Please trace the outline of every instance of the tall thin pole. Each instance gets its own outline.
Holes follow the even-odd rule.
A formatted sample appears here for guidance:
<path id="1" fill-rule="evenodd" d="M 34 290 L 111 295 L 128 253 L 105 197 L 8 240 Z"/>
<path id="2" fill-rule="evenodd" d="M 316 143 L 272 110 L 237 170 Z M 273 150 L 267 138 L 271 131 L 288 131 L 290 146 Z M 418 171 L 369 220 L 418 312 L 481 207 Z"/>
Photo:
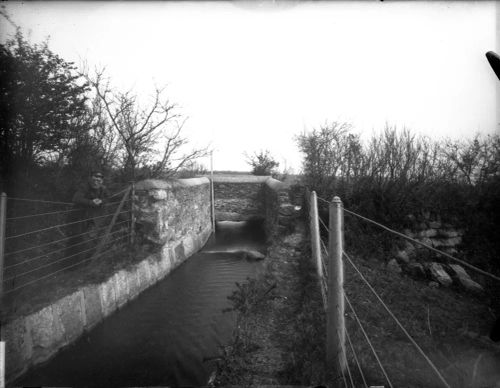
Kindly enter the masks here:
<path id="1" fill-rule="evenodd" d="M 215 235 L 215 229 L 216 231 L 215 224 L 216 223 L 215 216 L 215 204 L 214 191 L 213 170 L 213 151 L 211 151 L 210 154 L 210 163 L 211 177 L 210 181 L 211 185 L 211 205 L 212 225 L 212 231 Z"/>
<path id="2" fill-rule="evenodd" d="M 327 321 L 327 367 L 333 369 L 336 377 L 342 376 L 346 369 L 346 357 L 344 352 L 345 346 L 344 294 L 343 287 L 344 277 L 342 256 L 343 250 L 343 208 L 342 203 L 339 197 L 334 197 L 329 207 L 329 254 L 328 277 L 328 298 Z M 336 380 L 340 382 L 340 378 Z"/>
<path id="3" fill-rule="evenodd" d="M 2 305 L 3 297 L 3 286 L 4 264 L 5 241 L 6 219 L 7 201 L 7 197 L 6 193 L 1 193 L 0 200 L 0 306 Z"/>
<path id="4" fill-rule="evenodd" d="M 134 209 L 135 189 L 135 183 L 133 180 L 131 183 L 130 209 L 130 214 L 131 218 L 130 223 L 130 244 L 133 245 L 135 241 L 135 222 Z"/>

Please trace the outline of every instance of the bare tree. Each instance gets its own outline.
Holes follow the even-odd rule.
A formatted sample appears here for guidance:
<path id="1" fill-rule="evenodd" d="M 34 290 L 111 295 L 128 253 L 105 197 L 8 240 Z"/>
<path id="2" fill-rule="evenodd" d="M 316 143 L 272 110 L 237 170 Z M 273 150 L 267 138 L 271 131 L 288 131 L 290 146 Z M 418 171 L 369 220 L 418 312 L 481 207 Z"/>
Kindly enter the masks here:
<path id="1" fill-rule="evenodd" d="M 493 177 L 497 177 L 500 172 L 500 135 L 490 135 L 483 137 L 476 135 L 473 139 L 458 141 L 447 140 L 442 148 L 442 152 L 443 158 L 447 159 L 454 168 L 455 178 L 459 181 L 463 181 L 469 185 L 481 185 Z"/>
<path id="2" fill-rule="evenodd" d="M 101 101 L 111 129 L 118 135 L 122 152 L 121 159 L 121 164 L 130 179 L 135 180 L 139 169 L 145 170 L 148 177 L 160 177 L 167 178 L 172 176 L 187 163 L 208 154 L 207 148 L 193 149 L 188 152 L 182 152 L 188 143 L 187 139 L 181 135 L 185 120 L 176 111 L 176 105 L 172 103 L 165 96 L 164 88 L 155 87 L 150 104 L 145 107 L 141 105 L 137 96 L 130 91 L 122 93 L 112 89 L 109 80 L 104 75 L 104 70 L 95 71 L 93 76 L 86 75 L 87 80 L 92 87 L 97 98 Z"/>

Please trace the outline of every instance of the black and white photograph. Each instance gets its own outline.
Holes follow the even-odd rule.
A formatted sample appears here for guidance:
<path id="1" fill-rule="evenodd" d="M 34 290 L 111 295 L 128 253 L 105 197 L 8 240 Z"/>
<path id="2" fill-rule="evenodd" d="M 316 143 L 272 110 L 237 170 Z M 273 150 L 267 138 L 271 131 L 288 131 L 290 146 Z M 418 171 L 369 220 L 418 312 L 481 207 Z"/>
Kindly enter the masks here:
<path id="1" fill-rule="evenodd" d="M 500 388 L 500 1 L 299 0 L 209 1 L 4 1 L 0 10 L 0 387 L 291 387 L 372 388 Z"/>

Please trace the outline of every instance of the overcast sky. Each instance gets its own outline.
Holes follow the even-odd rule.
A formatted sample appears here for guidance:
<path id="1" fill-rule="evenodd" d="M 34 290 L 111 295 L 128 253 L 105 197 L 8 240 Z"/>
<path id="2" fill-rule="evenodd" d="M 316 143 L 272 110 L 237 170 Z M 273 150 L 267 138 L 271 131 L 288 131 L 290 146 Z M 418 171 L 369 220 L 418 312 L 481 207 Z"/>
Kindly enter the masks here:
<path id="1" fill-rule="evenodd" d="M 31 33 L 31 41 L 39 42 L 50 35 L 50 48 L 65 59 L 80 64 L 84 59 L 91 66 L 105 66 L 114 85 L 123 90 L 133 89 L 140 94 L 150 92 L 154 85 L 166 85 L 170 99 L 177 102 L 188 119 L 185 133 L 198 145 L 210 143 L 214 149 L 214 169 L 249 170 L 243 154 L 268 148 L 281 164 L 300 170 L 300 156 L 294 140 L 295 135 L 329 121 L 349 121 L 356 131 L 368 135 L 383 128 L 385 121 L 427 136 L 461 138 L 472 136 L 475 132 L 498 133 L 496 93 L 499 84 L 484 55 L 490 49 L 498 52 L 495 2 L 323 2 L 275 3 L 209 2 L 204 3 L 168 2 L 135 3 L 131 2 L 8 2 L 4 4 L 13 21 Z M 12 28 L 2 21 L 2 40 L 12 32 Z"/>

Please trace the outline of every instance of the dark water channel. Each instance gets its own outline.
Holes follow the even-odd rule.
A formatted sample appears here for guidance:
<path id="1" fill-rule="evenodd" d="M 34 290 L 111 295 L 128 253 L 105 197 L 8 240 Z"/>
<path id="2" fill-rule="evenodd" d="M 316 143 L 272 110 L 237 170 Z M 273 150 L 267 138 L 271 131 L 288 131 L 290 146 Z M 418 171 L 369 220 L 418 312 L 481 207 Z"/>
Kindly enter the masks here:
<path id="1" fill-rule="evenodd" d="M 265 237 L 261 224 L 233 223 L 218 223 L 216 237 L 211 239 L 204 248 L 177 268 L 166 278 L 141 294 L 138 298 L 110 317 L 61 353 L 15 382 L 15 386 L 140 386 L 163 385 L 180 386 L 205 385 L 214 367 L 214 361 L 209 360 L 220 354 L 220 347 L 230 340 L 234 323 L 234 313 L 222 313 L 229 305 L 227 298 L 235 288 L 235 283 L 255 275 L 261 266 L 261 263 L 249 262 L 233 251 L 246 248 L 264 251 Z"/>

